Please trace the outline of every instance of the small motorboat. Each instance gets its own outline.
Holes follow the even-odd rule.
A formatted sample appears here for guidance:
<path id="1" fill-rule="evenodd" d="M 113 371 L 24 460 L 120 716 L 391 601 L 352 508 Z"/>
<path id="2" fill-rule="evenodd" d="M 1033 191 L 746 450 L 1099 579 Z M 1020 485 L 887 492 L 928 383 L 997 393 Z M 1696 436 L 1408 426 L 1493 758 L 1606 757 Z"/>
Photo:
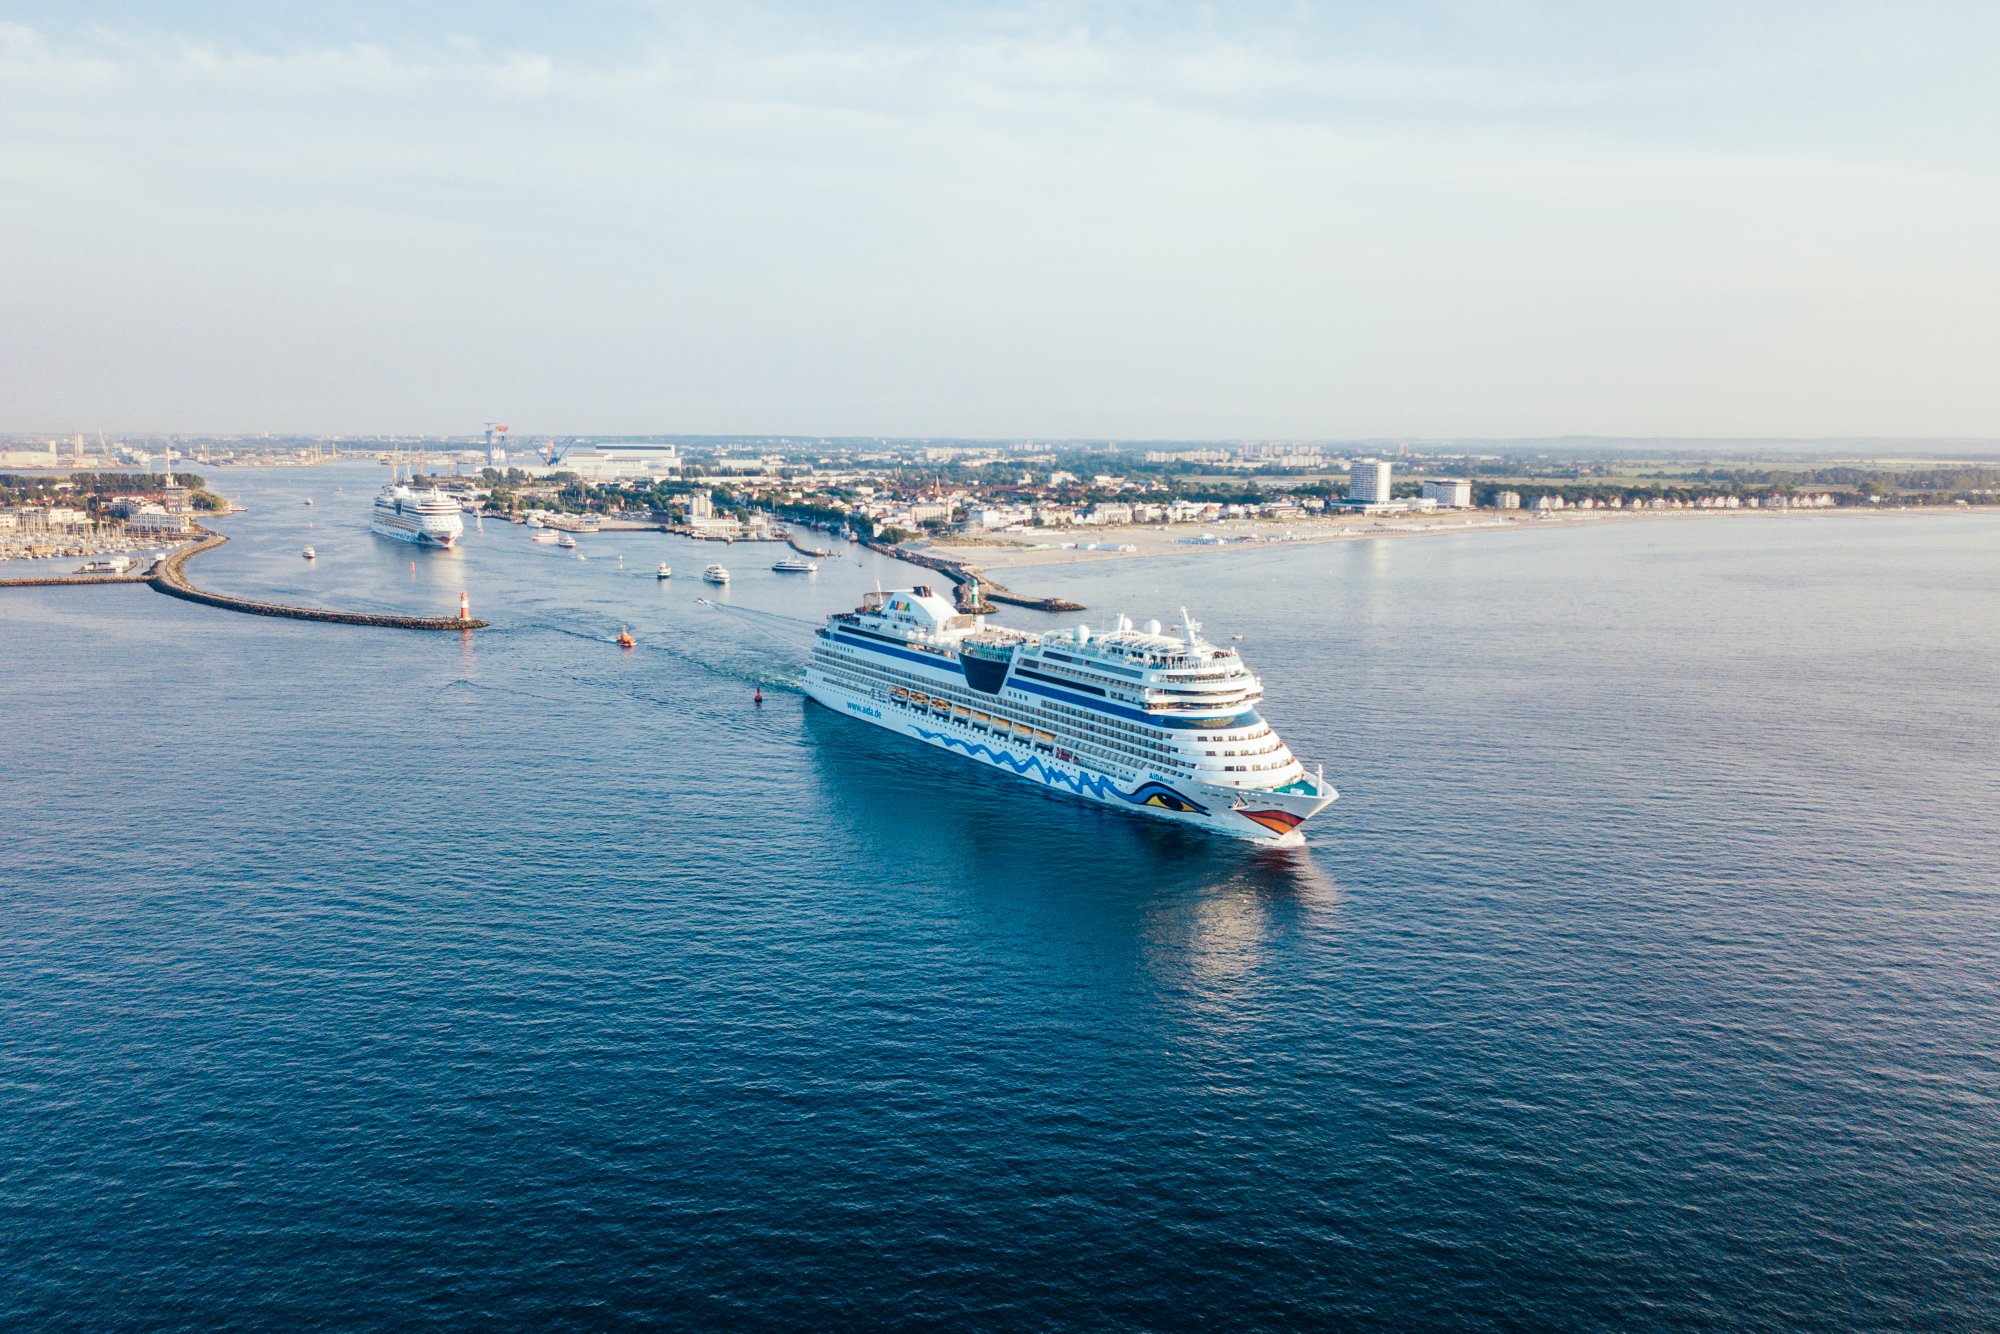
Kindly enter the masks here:
<path id="1" fill-rule="evenodd" d="M 314 500 L 309 497 L 304 499 L 304 506 L 310 507 L 314 505 Z"/>
<path id="2" fill-rule="evenodd" d="M 730 572 L 720 564 L 710 564 L 703 572 L 703 579 L 710 584 L 725 585 L 730 582 Z"/>
<path id="3" fill-rule="evenodd" d="M 316 559 L 316 552 L 313 547 L 307 546 L 302 550 L 302 555 L 305 560 L 311 561 Z"/>
<path id="4" fill-rule="evenodd" d="M 556 539 L 557 545 L 564 549 L 574 549 L 578 545 L 574 536 L 568 533 L 560 533 Z"/>
<path id="5" fill-rule="evenodd" d="M 636 641 L 629 631 L 629 627 L 621 627 L 621 631 L 616 641 L 621 648 L 630 649 L 635 647 Z"/>
<path id="6" fill-rule="evenodd" d="M 798 557 L 787 557 L 775 562 L 771 567 L 775 572 L 788 573 L 816 573 L 819 568 L 816 562 Z"/>
<path id="7" fill-rule="evenodd" d="M 662 562 L 657 568 L 656 573 L 656 578 L 660 580 L 666 580 L 671 578 L 672 574 L 671 566 L 667 563 Z"/>

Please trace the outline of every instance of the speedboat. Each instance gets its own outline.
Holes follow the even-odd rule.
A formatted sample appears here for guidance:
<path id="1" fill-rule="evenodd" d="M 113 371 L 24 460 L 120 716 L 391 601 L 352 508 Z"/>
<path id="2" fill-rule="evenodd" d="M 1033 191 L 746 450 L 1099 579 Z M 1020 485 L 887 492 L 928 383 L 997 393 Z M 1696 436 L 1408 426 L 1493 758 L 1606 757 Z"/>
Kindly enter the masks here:
<path id="1" fill-rule="evenodd" d="M 311 561 L 316 559 L 316 552 L 313 547 L 308 546 L 303 549 L 302 555 L 304 559 Z"/>
<path id="2" fill-rule="evenodd" d="M 558 546 L 564 549 L 574 549 L 577 545 L 575 537 L 568 533 L 560 533 L 556 540 Z"/>
<path id="3" fill-rule="evenodd" d="M 709 583 L 719 585 L 727 585 L 730 581 L 730 572 L 720 564 L 711 564 L 705 568 L 702 578 Z"/>
<path id="4" fill-rule="evenodd" d="M 657 568 L 656 577 L 661 580 L 670 579 L 672 574 L 671 566 L 663 562 Z"/>
<path id="5" fill-rule="evenodd" d="M 819 568 L 815 562 L 797 557 L 787 557 L 775 562 L 771 568 L 776 572 L 787 573 L 816 573 Z"/>

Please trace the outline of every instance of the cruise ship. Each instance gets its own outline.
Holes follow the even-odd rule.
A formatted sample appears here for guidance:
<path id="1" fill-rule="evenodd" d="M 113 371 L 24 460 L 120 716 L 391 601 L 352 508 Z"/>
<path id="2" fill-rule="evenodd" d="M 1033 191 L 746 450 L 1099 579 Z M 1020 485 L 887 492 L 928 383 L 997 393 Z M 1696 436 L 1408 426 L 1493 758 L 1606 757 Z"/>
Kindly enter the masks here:
<path id="1" fill-rule="evenodd" d="M 1260 843 L 1294 845 L 1304 841 L 1299 827 L 1338 797 L 1319 770 L 1308 772 L 1256 710 L 1262 687 L 1232 648 L 1208 643 L 1187 612 L 1170 632 L 1152 620 L 1139 629 L 1123 616 L 1100 635 L 1085 626 L 1040 635 L 986 625 L 984 616 L 961 613 L 947 599 L 922 588 L 868 594 L 855 611 L 834 614 L 818 632 L 804 682 L 807 694 L 823 705 L 1056 790 Z"/>
<path id="2" fill-rule="evenodd" d="M 445 548 L 453 547 L 464 532 L 459 506 L 435 487 L 423 492 L 415 492 L 407 485 L 398 481 L 383 489 L 376 498 L 371 531 L 378 534 L 423 546 Z"/>

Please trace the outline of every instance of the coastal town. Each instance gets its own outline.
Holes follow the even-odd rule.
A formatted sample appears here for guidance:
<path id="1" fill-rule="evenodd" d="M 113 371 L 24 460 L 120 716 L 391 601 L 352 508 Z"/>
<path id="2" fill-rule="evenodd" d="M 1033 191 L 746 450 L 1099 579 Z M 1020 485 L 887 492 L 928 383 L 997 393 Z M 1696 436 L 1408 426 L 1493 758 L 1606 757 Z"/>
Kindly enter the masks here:
<path id="1" fill-rule="evenodd" d="M 996 566 L 1264 542 L 1308 541 L 1645 514 L 1985 505 L 2000 502 L 2000 468 L 1946 458 L 1909 462 L 1838 458 L 1768 458 L 1752 462 L 1630 457 L 1599 450 L 1482 451 L 1384 442 L 1342 452 L 1321 444 L 1275 443 L 1170 446 L 1114 443 L 509 438 L 506 426 L 470 439 L 145 439 L 114 442 L 83 437 L 0 441 L 0 464 L 34 471 L 0 474 L 0 558 L 112 557 L 180 542 L 227 502 L 185 469 L 383 461 L 438 487 L 470 513 L 589 526 L 659 527 L 716 540 L 773 539 L 790 527 L 810 526 L 906 550 L 936 549 Z"/>

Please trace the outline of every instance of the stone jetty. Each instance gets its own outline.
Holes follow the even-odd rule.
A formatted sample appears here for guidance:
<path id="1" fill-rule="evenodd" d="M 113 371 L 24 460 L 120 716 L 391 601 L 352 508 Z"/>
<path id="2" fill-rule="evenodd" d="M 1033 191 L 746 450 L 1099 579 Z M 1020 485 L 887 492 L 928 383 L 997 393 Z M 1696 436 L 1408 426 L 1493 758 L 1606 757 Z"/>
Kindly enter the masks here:
<path id="1" fill-rule="evenodd" d="M 187 601 L 248 614 L 330 623 L 431 631 L 463 631 L 485 628 L 488 623 L 465 614 L 453 617 L 422 617 L 337 611 L 257 601 L 201 590 L 187 581 L 184 568 L 188 560 L 227 541 L 224 536 L 202 529 L 200 540 L 182 546 L 156 563 L 150 571 L 113 575 L 75 575 L 0 579 L 0 587 L 41 587 L 104 584 L 148 583 L 157 591 Z"/>
<path id="2" fill-rule="evenodd" d="M 979 594 L 984 600 L 980 606 L 990 609 L 990 603 L 1001 603 L 1045 612 L 1071 612 L 1084 610 L 1084 605 L 1055 597 L 1039 598 L 1018 594 L 992 581 L 975 566 L 865 538 L 863 544 L 880 554 L 942 574 L 958 587 L 976 580 Z"/>
<path id="3" fill-rule="evenodd" d="M 329 623 L 430 631 L 463 631 L 487 627 L 486 622 L 468 617 L 422 617 L 336 611 L 264 602 L 204 591 L 187 582 L 183 568 L 192 557 L 222 544 L 228 539 L 215 533 L 205 533 L 202 540 L 175 551 L 156 566 L 147 581 L 159 592 L 188 601 L 249 614 Z"/>

